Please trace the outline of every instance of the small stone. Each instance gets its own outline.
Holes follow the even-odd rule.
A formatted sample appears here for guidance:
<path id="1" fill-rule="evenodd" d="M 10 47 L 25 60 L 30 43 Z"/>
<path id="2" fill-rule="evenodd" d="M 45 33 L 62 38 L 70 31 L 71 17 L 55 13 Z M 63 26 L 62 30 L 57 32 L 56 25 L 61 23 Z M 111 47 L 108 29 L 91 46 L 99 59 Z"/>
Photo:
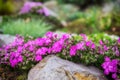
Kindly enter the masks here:
<path id="1" fill-rule="evenodd" d="M 15 38 L 14 36 L 4 34 L 0 34 L 0 46 L 1 48 L 4 44 L 5 45 L 9 44 L 13 42 Z"/>

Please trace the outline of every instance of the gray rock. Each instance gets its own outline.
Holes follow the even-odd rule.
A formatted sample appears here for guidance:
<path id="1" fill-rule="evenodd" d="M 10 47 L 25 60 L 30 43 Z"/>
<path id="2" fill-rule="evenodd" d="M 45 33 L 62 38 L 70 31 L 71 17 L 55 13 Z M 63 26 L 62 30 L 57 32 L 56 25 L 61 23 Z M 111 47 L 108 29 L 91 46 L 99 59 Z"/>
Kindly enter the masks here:
<path id="1" fill-rule="evenodd" d="M 0 34 L 0 47 L 4 45 L 10 44 L 10 43 L 14 41 L 15 37 L 10 35 Z"/>
<path id="2" fill-rule="evenodd" d="M 30 70 L 28 76 L 28 80 L 107 80 L 101 71 L 93 67 L 89 67 L 91 68 L 85 66 L 81 64 L 79 64 L 79 65 L 66 60 L 64 60 L 58 57 L 51 55 L 53 56 L 49 56 L 45 58 L 34 67 Z"/>
<path id="3" fill-rule="evenodd" d="M 107 15 L 108 14 L 113 10 L 114 6 L 115 5 L 111 2 L 112 3 L 105 3 L 102 9 L 102 12 Z"/>

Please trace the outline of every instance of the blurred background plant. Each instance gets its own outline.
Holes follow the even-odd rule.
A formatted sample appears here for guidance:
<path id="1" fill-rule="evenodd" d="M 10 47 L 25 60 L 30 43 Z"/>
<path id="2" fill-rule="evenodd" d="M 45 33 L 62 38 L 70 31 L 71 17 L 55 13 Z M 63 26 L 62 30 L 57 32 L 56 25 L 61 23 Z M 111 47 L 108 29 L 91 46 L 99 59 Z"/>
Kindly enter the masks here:
<path id="1" fill-rule="evenodd" d="M 0 0 L 0 15 L 4 15 L 13 14 L 19 12 L 20 9 L 26 0 Z"/>
<path id="2" fill-rule="evenodd" d="M 47 25 L 43 19 L 39 19 L 41 20 L 26 18 L 28 19 L 23 20 L 25 19 L 12 20 L 8 20 L 8 22 L 5 22 L 3 26 L 2 24 L 3 33 L 5 34 L 9 34 L 14 35 L 19 34 L 23 36 L 28 36 L 26 35 L 36 37 L 41 37 L 48 31 L 52 29 L 52 25 L 48 24 Z"/>
<path id="3" fill-rule="evenodd" d="M 66 28 L 66 30 L 77 33 L 88 33 L 86 34 L 93 33 L 97 33 L 108 29 L 111 25 L 111 16 L 110 14 L 106 15 L 102 14 L 101 8 L 96 6 L 97 7 L 91 7 L 87 9 L 83 12 L 84 11 L 80 11 L 70 16 L 68 19 L 69 24 L 68 25 Z"/>
<path id="4" fill-rule="evenodd" d="M 111 13 L 112 15 L 111 20 L 112 18 L 112 23 L 110 28 L 108 29 L 108 33 L 118 35 L 120 36 L 120 1 L 119 0 L 113 4 L 115 4 L 115 5 Z"/>

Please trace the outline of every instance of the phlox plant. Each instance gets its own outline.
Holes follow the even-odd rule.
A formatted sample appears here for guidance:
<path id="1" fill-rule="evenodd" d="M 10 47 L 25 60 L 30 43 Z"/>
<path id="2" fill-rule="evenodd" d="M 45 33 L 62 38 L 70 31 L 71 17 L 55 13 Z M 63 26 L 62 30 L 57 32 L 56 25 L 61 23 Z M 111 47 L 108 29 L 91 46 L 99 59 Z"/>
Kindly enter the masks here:
<path id="1" fill-rule="evenodd" d="M 99 43 L 95 43 L 84 34 L 80 34 L 76 39 L 76 36 L 74 35 L 68 34 L 64 34 L 61 36 L 58 35 L 58 34 L 51 32 L 47 32 L 45 36 L 45 37 L 40 38 L 32 39 L 26 41 L 24 38 L 24 37 L 17 35 L 15 41 L 12 43 L 8 45 L 6 45 L 0 48 L 0 64 L 2 64 L 10 66 L 13 68 L 20 68 L 29 69 L 44 58 L 45 56 L 50 55 L 56 55 L 62 58 L 78 63 L 83 63 L 87 65 L 93 65 L 103 70 L 105 75 L 108 75 L 115 80 L 119 79 L 120 75 L 120 38 L 116 40 L 112 40 L 114 41 L 112 43 L 107 40 L 99 40 Z"/>
<path id="2" fill-rule="evenodd" d="M 49 9 L 44 6 L 43 5 L 41 2 L 34 2 L 28 1 L 26 2 L 25 2 L 19 13 L 22 14 L 26 14 L 32 12 L 34 12 L 40 14 L 44 14 L 45 16 L 49 16 L 50 14 L 49 10 L 47 10 Z"/>

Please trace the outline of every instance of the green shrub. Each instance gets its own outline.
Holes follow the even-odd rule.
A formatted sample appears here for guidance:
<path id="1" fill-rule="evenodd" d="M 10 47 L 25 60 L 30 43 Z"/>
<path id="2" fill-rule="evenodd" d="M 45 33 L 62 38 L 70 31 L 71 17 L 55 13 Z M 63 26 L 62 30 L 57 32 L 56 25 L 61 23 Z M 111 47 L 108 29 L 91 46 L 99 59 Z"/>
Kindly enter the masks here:
<path id="1" fill-rule="evenodd" d="M 87 34 L 91 33 L 95 33 L 107 30 L 109 28 L 110 28 L 112 22 L 111 21 L 111 15 L 110 14 L 106 15 L 103 14 L 101 8 L 96 6 L 97 7 L 93 6 L 95 7 L 91 7 L 87 9 L 83 12 L 84 11 L 80 11 L 76 13 L 71 15 L 68 19 L 70 21 L 70 25 L 68 25 L 68 28 L 73 31 L 75 29 L 75 27 L 77 31 L 75 32 L 78 33 L 89 33 Z M 74 25 L 74 29 L 73 28 Z M 89 32 L 88 30 L 89 28 Z"/>
<path id="2" fill-rule="evenodd" d="M 24 36 L 28 36 L 39 37 L 43 36 L 44 34 L 45 33 L 51 29 L 52 29 L 52 26 L 51 25 L 46 23 L 42 20 L 38 19 L 40 20 L 36 19 L 37 20 L 33 19 L 29 19 L 29 18 L 25 20 L 21 19 L 15 20 L 10 21 L 10 20 L 2 25 L 3 33 L 5 34 L 9 34 L 14 35 L 19 34 Z"/>

